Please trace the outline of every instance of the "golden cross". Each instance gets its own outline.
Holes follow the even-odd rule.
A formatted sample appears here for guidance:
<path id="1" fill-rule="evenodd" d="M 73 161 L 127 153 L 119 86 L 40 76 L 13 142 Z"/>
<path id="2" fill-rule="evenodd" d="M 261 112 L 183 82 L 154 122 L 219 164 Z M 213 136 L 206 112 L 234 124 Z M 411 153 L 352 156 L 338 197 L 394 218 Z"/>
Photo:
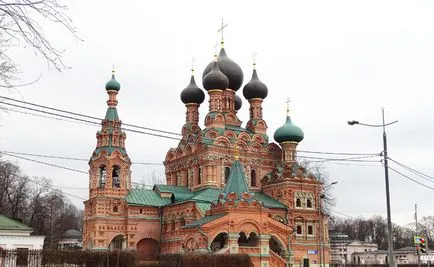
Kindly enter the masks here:
<path id="1" fill-rule="evenodd" d="M 194 65 L 195 59 L 196 58 L 192 57 L 191 62 L 191 66 L 192 76 L 194 73 Z"/>
<path id="2" fill-rule="evenodd" d="M 115 64 L 113 64 L 112 67 L 112 74 L 115 74 Z"/>
<path id="3" fill-rule="evenodd" d="M 286 113 L 287 111 L 287 116 L 289 116 L 290 108 L 289 109 L 289 104 L 291 101 L 288 97 L 286 102 L 287 106 Z"/>
<path id="4" fill-rule="evenodd" d="M 234 148 L 235 160 L 238 160 L 239 158 L 239 149 L 237 144 L 235 144 Z"/>
<path id="5" fill-rule="evenodd" d="M 221 26 L 218 31 L 219 34 L 221 31 L 221 43 L 223 46 L 224 42 L 224 28 L 228 26 L 228 24 L 224 24 L 224 21 L 222 17 L 221 22 Z"/>
<path id="6" fill-rule="evenodd" d="M 254 52 L 252 56 L 253 62 L 253 66 L 255 70 L 256 67 L 256 57 L 258 53 L 256 52 Z"/>

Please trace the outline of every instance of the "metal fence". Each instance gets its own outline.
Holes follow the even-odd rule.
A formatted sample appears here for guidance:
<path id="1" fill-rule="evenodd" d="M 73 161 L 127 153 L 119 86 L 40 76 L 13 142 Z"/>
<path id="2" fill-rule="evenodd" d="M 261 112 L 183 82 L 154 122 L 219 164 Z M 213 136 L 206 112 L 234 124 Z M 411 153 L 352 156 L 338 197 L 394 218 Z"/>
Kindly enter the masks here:
<path id="1" fill-rule="evenodd" d="M 18 249 L 10 250 L 0 250 L 0 267 L 82 267 L 86 265 L 81 265 L 66 263 L 54 263 L 44 262 L 43 255 L 43 250 L 31 250 L 23 248 Z"/>

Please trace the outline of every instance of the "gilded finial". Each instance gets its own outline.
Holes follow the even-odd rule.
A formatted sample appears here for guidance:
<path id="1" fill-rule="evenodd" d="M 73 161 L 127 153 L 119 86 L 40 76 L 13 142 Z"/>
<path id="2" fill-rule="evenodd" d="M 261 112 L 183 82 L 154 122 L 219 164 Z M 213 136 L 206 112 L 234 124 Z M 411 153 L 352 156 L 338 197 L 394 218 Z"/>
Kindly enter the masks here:
<path id="1" fill-rule="evenodd" d="M 219 34 L 221 31 L 221 46 L 223 49 L 224 45 L 224 28 L 228 26 L 228 24 L 224 24 L 224 20 L 222 17 L 221 22 L 221 26 L 218 31 Z"/>
<path id="2" fill-rule="evenodd" d="M 253 62 L 253 68 L 255 71 L 256 67 L 256 60 L 257 52 L 254 52 L 252 56 Z"/>
<path id="3" fill-rule="evenodd" d="M 287 98 L 286 105 L 287 103 L 286 114 L 287 112 L 287 117 L 289 117 L 290 110 L 289 103 L 291 102 L 289 98 Z"/>
<path id="4" fill-rule="evenodd" d="M 234 152 L 235 160 L 239 160 L 239 149 L 237 144 L 235 144 L 234 148 Z"/>
<path id="5" fill-rule="evenodd" d="M 191 74 L 193 77 L 194 73 L 194 63 L 195 59 L 196 58 L 192 57 L 191 64 Z"/>
<path id="6" fill-rule="evenodd" d="M 217 41 L 216 42 L 214 46 L 214 53 L 213 58 L 214 56 L 214 61 L 217 61 L 218 45 L 219 45 Z"/>
<path id="7" fill-rule="evenodd" d="M 112 67 L 112 75 L 114 78 L 115 72 L 115 64 L 113 64 Z"/>

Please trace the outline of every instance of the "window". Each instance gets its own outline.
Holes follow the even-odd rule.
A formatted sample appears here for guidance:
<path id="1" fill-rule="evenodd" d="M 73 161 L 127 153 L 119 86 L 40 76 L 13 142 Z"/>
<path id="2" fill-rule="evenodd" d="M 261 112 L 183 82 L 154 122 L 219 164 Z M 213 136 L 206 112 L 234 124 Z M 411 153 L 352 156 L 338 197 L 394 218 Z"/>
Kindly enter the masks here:
<path id="1" fill-rule="evenodd" d="M 257 186 L 256 183 L 256 170 L 251 170 L 250 173 L 251 185 L 252 187 L 256 187 Z"/>
<path id="2" fill-rule="evenodd" d="M 113 207 L 113 212 L 117 213 L 118 211 L 118 207 L 116 206 Z"/>
<path id="3" fill-rule="evenodd" d="M 198 170 L 198 184 L 200 185 L 202 182 L 202 167 L 199 167 Z"/>
<path id="4" fill-rule="evenodd" d="M 224 174 L 224 180 L 225 184 L 227 183 L 230 175 L 231 168 L 229 167 L 225 167 Z"/>
<path id="5" fill-rule="evenodd" d="M 302 233 L 302 226 L 301 225 L 297 225 L 296 228 L 296 233 L 297 235 L 301 235 Z"/>
<path id="6" fill-rule="evenodd" d="M 296 207 L 301 207 L 301 200 L 302 199 L 298 198 L 296 200 Z"/>
<path id="7" fill-rule="evenodd" d="M 312 200 L 311 199 L 307 199 L 307 203 L 306 204 L 307 208 L 312 208 Z"/>
<path id="8" fill-rule="evenodd" d="M 314 226 L 310 225 L 308 227 L 308 233 L 306 234 L 310 235 L 313 235 L 313 227 Z"/>
<path id="9" fill-rule="evenodd" d="M 100 188 L 104 188 L 105 187 L 106 179 L 106 167 L 104 165 L 99 168 L 99 186 Z"/>
<path id="10" fill-rule="evenodd" d="M 119 176 L 120 170 L 119 166 L 115 166 L 113 167 L 112 176 L 112 186 L 116 188 L 120 188 L 120 180 Z"/>
<path id="11" fill-rule="evenodd" d="M 140 212 L 141 215 L 143 213 L 143 209 L 141 207 Z"/>

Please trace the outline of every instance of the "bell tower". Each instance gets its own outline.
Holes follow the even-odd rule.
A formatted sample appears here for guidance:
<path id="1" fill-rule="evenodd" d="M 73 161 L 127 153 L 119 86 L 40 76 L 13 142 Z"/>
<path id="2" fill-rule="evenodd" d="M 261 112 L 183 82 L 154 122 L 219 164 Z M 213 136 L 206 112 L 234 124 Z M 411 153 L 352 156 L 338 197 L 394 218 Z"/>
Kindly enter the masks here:
<path id="1" fill-rule="evenodd" d="M 97 132 L 96 136 L 97 140 L 97 145 L 89 161 L 89 199 L 84 202 L 85 208 L 83 239 L 83 246 L 87 249 L 107 249 L 111 244 L 111 239 L 110 232 L 106 231 L 102 234 L 97 230 L 108 229 L 107 225 L 111 224 L 111 220 L 115 220 L 118 224 L 125 219 L 124 212 L 126 208 L 125 198 L 131 189 L 131 172 L 130 170 L 131 162 L 126 152 L 125 145 L 126 134 L 121 130 L 121 124 L 116 107 L 118 102 L 116 98 L 120 88 L 120 84 L 116 79 L 113 71 L 111 80 L 108 81 L 105 86 L 108 96 L 107 104 L 108 106 L 105 117 L 101 123 L 101 130 Z M 119 248 L 124 248 L 124 242 L 119 242 Z"/>

